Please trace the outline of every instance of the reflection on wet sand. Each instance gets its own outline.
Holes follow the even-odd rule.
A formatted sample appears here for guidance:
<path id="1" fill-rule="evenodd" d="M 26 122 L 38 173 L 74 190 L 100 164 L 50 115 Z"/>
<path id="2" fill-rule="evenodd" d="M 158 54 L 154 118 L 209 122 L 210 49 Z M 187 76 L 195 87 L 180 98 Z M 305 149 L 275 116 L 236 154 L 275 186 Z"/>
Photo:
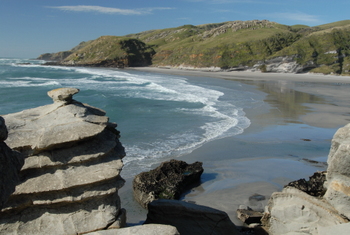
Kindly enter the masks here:
<path id="1" fill-rule="evenodd" d="M 346 84 L 342 85 L 329 83 L 325 84 L 319 83 L 304 83 L 292 81 L 284 81 L 240 81 L 243 83 L 256 86 L 258 90 L 259 90 L 267 94 L 263 101 L 271 105 L 272 108 L 267 113 L 263 113 L 258 116 L 259 119 L 268 120 L 277 120 L 285 122 L 283 123 L 274 123 L 272 124 L 304 123 L 313 126 L 329 128 L 337 128 L 350 122 L 350 105 L 348 101 L 350 100 L 349 86 Z"/>

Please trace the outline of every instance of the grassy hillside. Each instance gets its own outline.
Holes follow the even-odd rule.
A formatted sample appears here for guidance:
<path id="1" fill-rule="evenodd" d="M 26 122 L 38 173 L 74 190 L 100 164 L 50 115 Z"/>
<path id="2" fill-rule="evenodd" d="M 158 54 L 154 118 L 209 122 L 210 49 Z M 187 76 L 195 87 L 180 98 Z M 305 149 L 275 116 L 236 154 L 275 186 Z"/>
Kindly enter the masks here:
<path id="1" fill-rule="evenodd" d="M 143 66 L 150 65 L 152 56 L 154 54 L 154 50 L 141 41 L 139 40 L 125 37 L 109 36 L 102 36 L 95 40 L 89 42 L 83 45 L 83 47 L 79 48 L 61 62 L 61 63 L 69 65 L 74 64 L 74 65 L 107 66 L 119 67 L 132 66 Z"/>
<path id="2" fill-rule="evenodd" d="M 255 53 L 261 59 L 266 57 L 258 50 L 256 53 L 250 51 L 260 46 L 250 43 L 266 39 L 277 34 L 291 33 L 289 27 L 272 22 L 255 20 L 253 21 L 236 21 L 217 24 L 209 24 L 196 26 L 190 25 L 186 25 L 175 28 L 150 31 L 133 35 L 126 35 L 130 37 L 135 37 L 147 43 L 155 48 L 156 52 L 152 62 L 157 65 L 171 65 L 176 66 L 181 65 L 201 67 L 215 66 L 226 67 L 237 66 L 243 57 L 245 58 L 244 64 L 251 60 Z M 237 56 L 232 56 L 232 61 L 228 62 L 228 57 L 230 57 L 233 52 Z M 249 54 L 249 58 L 245 57 Z"/>
<path id="3" fill-rule="evenodd" d="M 301 67 L 313 72 L 343 74 L 349 74 L 350 66 L 349 52 L 350 44 L 350 20 L 346 20 L 313 27 L 302 25 L 287 26 L 265 20 L 253 20 L 251 21 L 233 21 L 220 23 L 199 25 L 185 25 L 180 27 L 146 31 L 121 37 L 113 36 L 103 36 L 95 40 L 83 43 L 72 49 L 69 54 L 56 54 L 60 56 L 62 64 L 97 66 L 118 66 L 122 64 L 126 66 L 143 66 L 147 65 L 162 66 L 217 67 L 225 68 L 250 67 L 260 63 L 262 72 L 274 58 L 287 58 L 298 63 Z"/>

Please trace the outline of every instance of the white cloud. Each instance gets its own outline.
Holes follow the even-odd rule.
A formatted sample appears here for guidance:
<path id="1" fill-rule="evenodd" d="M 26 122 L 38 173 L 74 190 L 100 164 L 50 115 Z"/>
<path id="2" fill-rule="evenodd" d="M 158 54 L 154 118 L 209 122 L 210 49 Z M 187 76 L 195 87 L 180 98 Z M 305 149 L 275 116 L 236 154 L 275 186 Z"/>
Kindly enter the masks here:
<path id="1" fill-rule="evenodd" d="M 78 5 L 76 6 L 49 6 L 48 8 L 58 9 L 63 11 L 84 12 L 92 12 L 106 14 L 110 14 L 131 15 L 136 15 L 149 14 L 153 12 L 155 10 L 169 10 L 173 8 L 159 7 L 150 8 L 134 9 L 125 9 L 106 7 L 99 6 L 83 5 Z"/>
<path id="2" fill-rule="evenodd" d="M 275 13 L 267 15 L 268 17 L 272 17 L 280 19 L 292 20 L 296 22 L 315 23 L 320 22 L 320 20 L 317 15 L 312 15 L 300 12 L 290 13 L 286 12 L 284 13 Z"/>

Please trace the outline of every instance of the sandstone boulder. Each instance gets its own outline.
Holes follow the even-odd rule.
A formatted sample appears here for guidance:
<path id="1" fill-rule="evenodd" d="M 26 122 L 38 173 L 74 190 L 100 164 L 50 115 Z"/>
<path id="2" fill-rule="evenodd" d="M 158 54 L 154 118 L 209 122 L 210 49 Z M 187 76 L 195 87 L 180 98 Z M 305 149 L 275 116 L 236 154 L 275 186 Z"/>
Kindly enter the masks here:
<path id="1" fill-rule="evenodd" d="M 240 234 L 225 212 L 208 207 L 185 202 L 183 201 L 159 199 L 161 200 L 156 200 L 148 204 L 148 212 L 145 224 L 162 224 L 171 225 L 177 228 L 177 229 L 181 235 L 191 235 L 195 234 L 208 235 L 231 235 Z"/>
<path id="2" fill-rule="evenodd" d="M 73 88 L 62 88 L 47 92 L 55 103 L 3 116 L 8 126 L 8 138 L 6 142 L 10 147 L 22 153 L 25 157 L 25 162 L 20 174 L 20 182 L 0 213 L 0 234 L 79 234 L 109 228 L 124 227 L 126 214 L 120 205 L 118 189 L 122 187 L 125 181 L 119 176 L 123 166 L 122 159 L 125 155 L 125 151 L 119 140 L 119 132 L 115 129 L 116 124 L 110 123 L 104 111 L 76 101 L 72 97 L 80 90 Z"/>
<path id="3" fill-rule="evenodd" d="M 329 154 L 327 164 L 328 162 L 327 174 L 325 186 L 327 190 L 324 197 L 333 207 L 350 220 L 350 124 L 347 125 L 339 129 L 335 134 L 332 140 L 331 150 Z"/>
<path id="4" fill-rule="evenodd" d="M 79 89 L 73 88 L 57 88 L 59 89 L 55 89 L 48 92 L 48 96 L 52 98 L 54 102 L 63 103 L 71 103 L 73 95 L 78 93 L 79 91 Z"/>
<path id="5" fill-rule="evenodd" d="M 19 177 L 18 175 L 20 170 L 24 163 L 24 157 L 20 153 L 9 148 L 3 141 L 6 140 L 8 134 L 4 119 L 0 116 L 0 209 L 2 209 L 4 205 L 7 201 L 9 196 L 15 191 L 15 186 L 19 181 Z"/>
<path id="6" fill-rule="evenodd" d="M 309 195 L 293 187 L 285 187 L 282 192 L 277 192 L 273 193 L 268 203 L 266 211 L 262 220 L 263 224 L 268 230 L 270 235 L 297 234 L 318 234 L 318 227 L 326 227 L 349 222 L 344 218 L 328 203 L 321 199 Z"/>
<path id="7" fill-rule="evenodd" d="M 200 177 L 203 172 L 202 163 L 200 162 L 196 162 L 192 164 L 187 164 L 186 162 L 172 159 L 169 162 L 165 162 L 155 169 L 148 172 L 141 173 L 134 178 L 133 183 L 133 191 L 135 199 L 146 209 L 148 204 L 154 200 L 159 199 L 179 199 L 180 196 L 189 186 L 200 182 Z"/>

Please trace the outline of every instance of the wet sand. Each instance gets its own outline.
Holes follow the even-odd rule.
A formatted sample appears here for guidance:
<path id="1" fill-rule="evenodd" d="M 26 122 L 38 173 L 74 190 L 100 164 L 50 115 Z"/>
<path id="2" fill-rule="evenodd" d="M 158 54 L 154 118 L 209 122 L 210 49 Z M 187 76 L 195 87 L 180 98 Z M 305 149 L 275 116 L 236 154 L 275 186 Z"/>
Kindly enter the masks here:
<path id="1" fill-rule="evenodd" d="M 236 217 L 236 211 L 242 204 L 257 210 L 263 210 L 271 194 L 282 189 L 284 185 L 291 181 L 310 176 L 316 171 L 325 170 L 331 139 L 337 129 L 350 122 L 350 77 L 317 75 L 309 74 L 276 74 L 252 72 L 210 72 L 170 69 L 148 68 L 137 68 L 137 70 L 148 72 L 173 74 L 182 76 L 207 77 L 226 79 L 238 81 L 243 85 L 242 89 L 248 90 L 259 96 L 261 100 L 243 109 L 246 115 L 251 121 L 251 125 L 240 135 L 211 141 L 189 154 L 178 158 L 189 163 L 197 161 L 203 162 L 204 171 L 201 184 L 185 194 L 182 199 L 193 202 L 197 204 L 209 206 L 227 212 L 231 219 L 238 227 L 242 224 Z M 141 208 L 132 198 L 131 179 L 126 179 L 127 183 L 120 191 L 122 206 L 127 209 L 128 225 L 140 224 L 145 220 L 147 211 Z M 250 197 L 257 194 L 264 196 L 265 200 L 258 201 Z"/>

